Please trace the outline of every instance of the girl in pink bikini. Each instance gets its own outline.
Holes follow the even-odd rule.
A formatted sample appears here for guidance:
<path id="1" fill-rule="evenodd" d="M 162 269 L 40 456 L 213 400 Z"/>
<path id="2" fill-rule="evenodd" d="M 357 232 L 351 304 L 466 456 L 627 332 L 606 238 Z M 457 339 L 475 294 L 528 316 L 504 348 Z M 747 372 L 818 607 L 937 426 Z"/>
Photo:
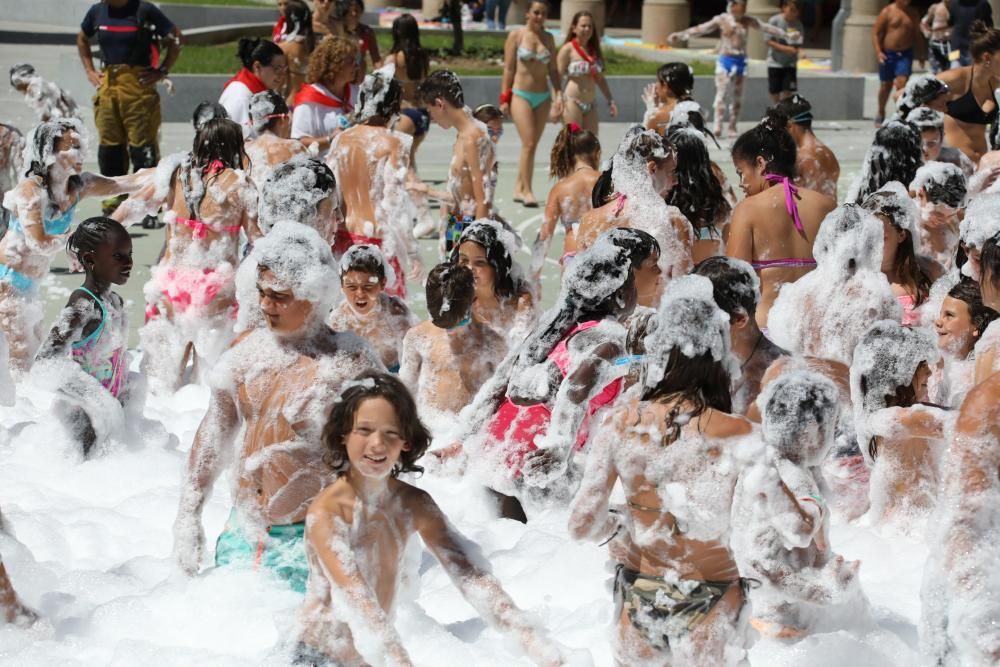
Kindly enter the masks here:
<path id="1" fill-rule="evenodd" d="M 156 174 L 153 193 L 145 192 L 147 212 L 165 207 L 166 238 L 161 260 L 152 270 L 152 278 L 145 286 L 147 323 L 140 333 L 144 353 L 142 370 L 149 375 L 154 391 L 175 391 L 189 376 L 193 379 L 206 370 L 231 341 L 236 310 L 235 275 L 240 258 L 240 231 L 244 232 L 251 243 L 260 236 L 256 221 L 257 193 L 241 168 L 247 159 L 240 125 L 226 119 L 212 119 L 197 133 L 191 153 L 176 155 L 161 161 Z"/>
<path id="2" fill-rule="evenodd" d="M 111 285 L 124 285 L 130 276 L 133 264 L 131 238 L 123 226 L 109 217 L 93 217 L 81 223 L 67 240 L 67 251 L 86 271 L 84 285 L 73 292 L 39 352 L 36 368 L 42 371 L 59 357 L 71 359 L 81 371 L 67 375 L 59 372 L 59 396 L 67 400 L 58 400 L 55 409 L 66 422 L 74 437 L 80 441 L 85 457 L 95 444 L 106 437 L 109 425 L 115 422 L 113 415 L 121 416 L 121 404 L 126 394 L 128 325 L 123 298 L 111 290 Z"/>
<path id="3" fill-rule="evenodd" d="M 612 402 L 621 391 L 621 377 L 628 368 L 624 360 L 626 331 L 622 323 L 632 313 L 637 300 L 635 270 L 644 260 L 659 253 L 658 243 L 651 235 L 632 228 L 611 230 L 586 251 L 580 253 L 565 274 L 559 303 L 541 320 L 519 349 L 507 357 L 487 384 L 482 387 L 462 418 L 468 424 L 459 442 L 479 433 L 476 461 L 487 475 L 486 484 L 501 493 L 501 511 L 505 517 L 526 520 L 520 503 L 533 487 L 545 487 L 565 472 L 572 453 L 581 449 L 586 442 L 589 425 L 596 410 Z"/>
<path id="4" fill-rule="evenodd" d="M 732 158 L 746 198 L 733 209 L 726 243 L 726 255 L 749 262 L 760 275 L 761 298 L 756 313 L 757 324 L 766 332 L 769 312 L 782 284 L 794 282 L 815 268 L 813 245 L 822 220 L 837 205 L 834 200 L 818 192 L 796 185 L 796 144 L 787 129 L 787 117 L 772 108 L 762 122 L 739 137 L 732 148 Z"/>

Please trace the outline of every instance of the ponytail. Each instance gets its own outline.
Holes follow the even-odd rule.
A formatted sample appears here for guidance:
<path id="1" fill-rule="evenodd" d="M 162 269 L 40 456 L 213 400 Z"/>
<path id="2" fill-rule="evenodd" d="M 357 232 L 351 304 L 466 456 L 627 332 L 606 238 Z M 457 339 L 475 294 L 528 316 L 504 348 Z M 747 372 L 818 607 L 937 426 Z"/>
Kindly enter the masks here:
<path id="1" fill-rule="evenodd" d="M 253 64 L 259 62 L 263 66 L 269 66 L 274 57 L 283 55 L 282 50 L 277 45 L 270 41 L 257 38 L 252 38 L 242 37 L 238 43 L 237 56 L 245 69 L 252 70 Z"/>
<path id="2" fill-rule="evenodd" d="M 764 159 L 766 172 L 794 179 L 796 172 L 796 163 L 797 151 L 795 141 L 787 129 L 788 117 L 779 110 L 772 108 L 767 110 L 765 117 L 760 123 L 740 136 L 732 147 L 732 157 L 752 164 L 758 156 Z"/>
<path id="3" fill-rule="evenodd" d="M 553 145 L 550 158 L 550 174 L 555 178 L 561 179 L 569 176 L 572 172 L 575 160 L 579 157 L 593 155 L 600 151 L 600 144 L 596 135 L 588 130 L 583 129 L 575 123 L 569 123 L 563 127 L 558 134 Z"/>

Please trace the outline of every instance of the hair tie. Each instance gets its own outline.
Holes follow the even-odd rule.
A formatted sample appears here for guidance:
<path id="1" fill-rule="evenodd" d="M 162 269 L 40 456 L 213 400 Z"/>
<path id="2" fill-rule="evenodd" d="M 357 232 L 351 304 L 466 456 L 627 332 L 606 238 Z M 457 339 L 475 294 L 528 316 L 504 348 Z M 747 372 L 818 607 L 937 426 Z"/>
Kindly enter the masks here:
<path id="1" fill-rule="evenodd" d="M 567 124 L 567 129 L 570 135 L 580 132 L 582 129 L 580 125 L 575 122 L 571 122 Z"/>

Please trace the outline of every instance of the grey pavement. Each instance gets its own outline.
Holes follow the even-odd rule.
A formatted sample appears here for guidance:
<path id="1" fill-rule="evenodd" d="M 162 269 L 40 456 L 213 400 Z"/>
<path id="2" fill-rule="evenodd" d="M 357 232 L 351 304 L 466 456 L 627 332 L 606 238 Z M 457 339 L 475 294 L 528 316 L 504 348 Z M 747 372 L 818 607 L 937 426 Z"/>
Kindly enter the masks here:
<path id="1" fill-rule="evenodd" d="M 497 197 L 500 211 L 520 232 L 528 247 L 533 241 L 541 220 L 541 209 L 528 209 L 511 201 L 520 145 L 515 127 L 509 122 L 499 145 L 500 170 Z M 871 121 L 815 122 L 816 134 L 835 151 L 842 165 L 840 192 L 844 193 L 857 170 L 874 133 Z M 130 314 L 133 333 L 142 323 L 142 287 L 149 277 L 148 267 L 156 258 L 163 240 L 163 231 L 132 228 L 136 268 L 129 283 L 119 290 L 131 304 Z M 58 76 L 70 56 L 75 58 L 74 50 L 63 47 L 25 48 L 0 44 L 0 72 L 5 72 L 14 62 L 31 61 L 44 77 L 51 78 L 73 90 L 85 90 L 82 71 L 77 69 L 79 79 L 72 82 Z M 455 134 L 434 127 L 419 149 L 418 160 L 421 177 L 426 180 L 445 180 Z M 67 261 L 61 253 L 54 261 L 51 275 L 43 284 L 48 321 L 52 321 L 71 291 L 82 283 L 82 276 L 67 273 Z M 12 124 L 26 131 L 33 123 L 33 115 L 16 93 L 3 85 L 0 96 L 0 122 Z M 550 124 L 546 128 L 538 150 L 534 182 L 536 196 L 543 202 L 553 181 L 548 178 L 549 155 L 558 127 Z M 190 149 L 194 129 L 187 123 L 167 123 L 161 131 L 161 152 L 167 154 Z M 542 304 L 547 307 L 554 302 L 558 290 L 559 272 L 557 262 L 561 240 L 557 237 L 542 279 Z M 627 127 L 626 123 L 602 123 L 600 132 L 605 158 L 610 157 Z M 96 170 L 96 135 L 93 128 L 89 95 L 76 94 L 77 101 L 83 108 L 91 138 L 86 169 Z M 711 147 L 712 158 L 722 167 L 735 186 L 737 182 L 729 155 L 730 141 L 720 141 L 721 148 Z M 421 241 L 421 255 L 426 269 L 438 262 L 436 241 Z M 411 306 L 422 316 L 426 313 L 422 285 L 410 283 Z M 99 202 L 86 200 L 80 203 L 78 220 L 99 213 Z M 526 248 L 518 258 L 525 266 L 530 258 Z M 751 127 L 750 121 L 739 124 L 741 131 Z M 472 106 L 483 100 L 467 100 Z"/>

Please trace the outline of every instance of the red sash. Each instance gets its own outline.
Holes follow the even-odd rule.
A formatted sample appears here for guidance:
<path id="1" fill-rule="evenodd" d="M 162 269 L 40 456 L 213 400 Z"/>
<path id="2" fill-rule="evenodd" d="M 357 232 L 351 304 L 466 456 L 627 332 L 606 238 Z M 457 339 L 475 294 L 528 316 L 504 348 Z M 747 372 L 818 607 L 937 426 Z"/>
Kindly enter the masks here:
<path id="1" fill-rule="evenodd" d="M 272 31 L 272 41 L 277 44 L 282 41 L 285 25 L 285 17 L 281 16 L 275 24 Z"/>
<path id="2" fill-rule="evenodd" d="M 251 94 L 255 94 L 267 90 L 266 85 L 255 75 L 246 68 L 241 68 L 233 78 L 226 82 L 224 86 L 224 90 L 231 84 L 235 82 L 243 83 L 250 90 Z"/>
<path id="3" fill-rule="evenodd" d="M 586 62 L 590 65 L 590 70 L 592 78 L 596 78 L 596 57 L 582 48 L 579 44 L 578 40 L 575 38 L 571 40 L 572 46 L 578 55 Z"/>
<path id="4" fill-rule="evenodd" d="M 348 110 L 352 109 L 349 101 L 344 101 L 338 99 L 321 91 L 311 84 L 303 86 L 294 98 L 294 106 L 298 106 L 304 103 L 312 103 L 331 108 L 342 108 Z M 347 98 L 349 100 L 351 93 L 351 86 L 349 83 L 346 88 Z"/>

